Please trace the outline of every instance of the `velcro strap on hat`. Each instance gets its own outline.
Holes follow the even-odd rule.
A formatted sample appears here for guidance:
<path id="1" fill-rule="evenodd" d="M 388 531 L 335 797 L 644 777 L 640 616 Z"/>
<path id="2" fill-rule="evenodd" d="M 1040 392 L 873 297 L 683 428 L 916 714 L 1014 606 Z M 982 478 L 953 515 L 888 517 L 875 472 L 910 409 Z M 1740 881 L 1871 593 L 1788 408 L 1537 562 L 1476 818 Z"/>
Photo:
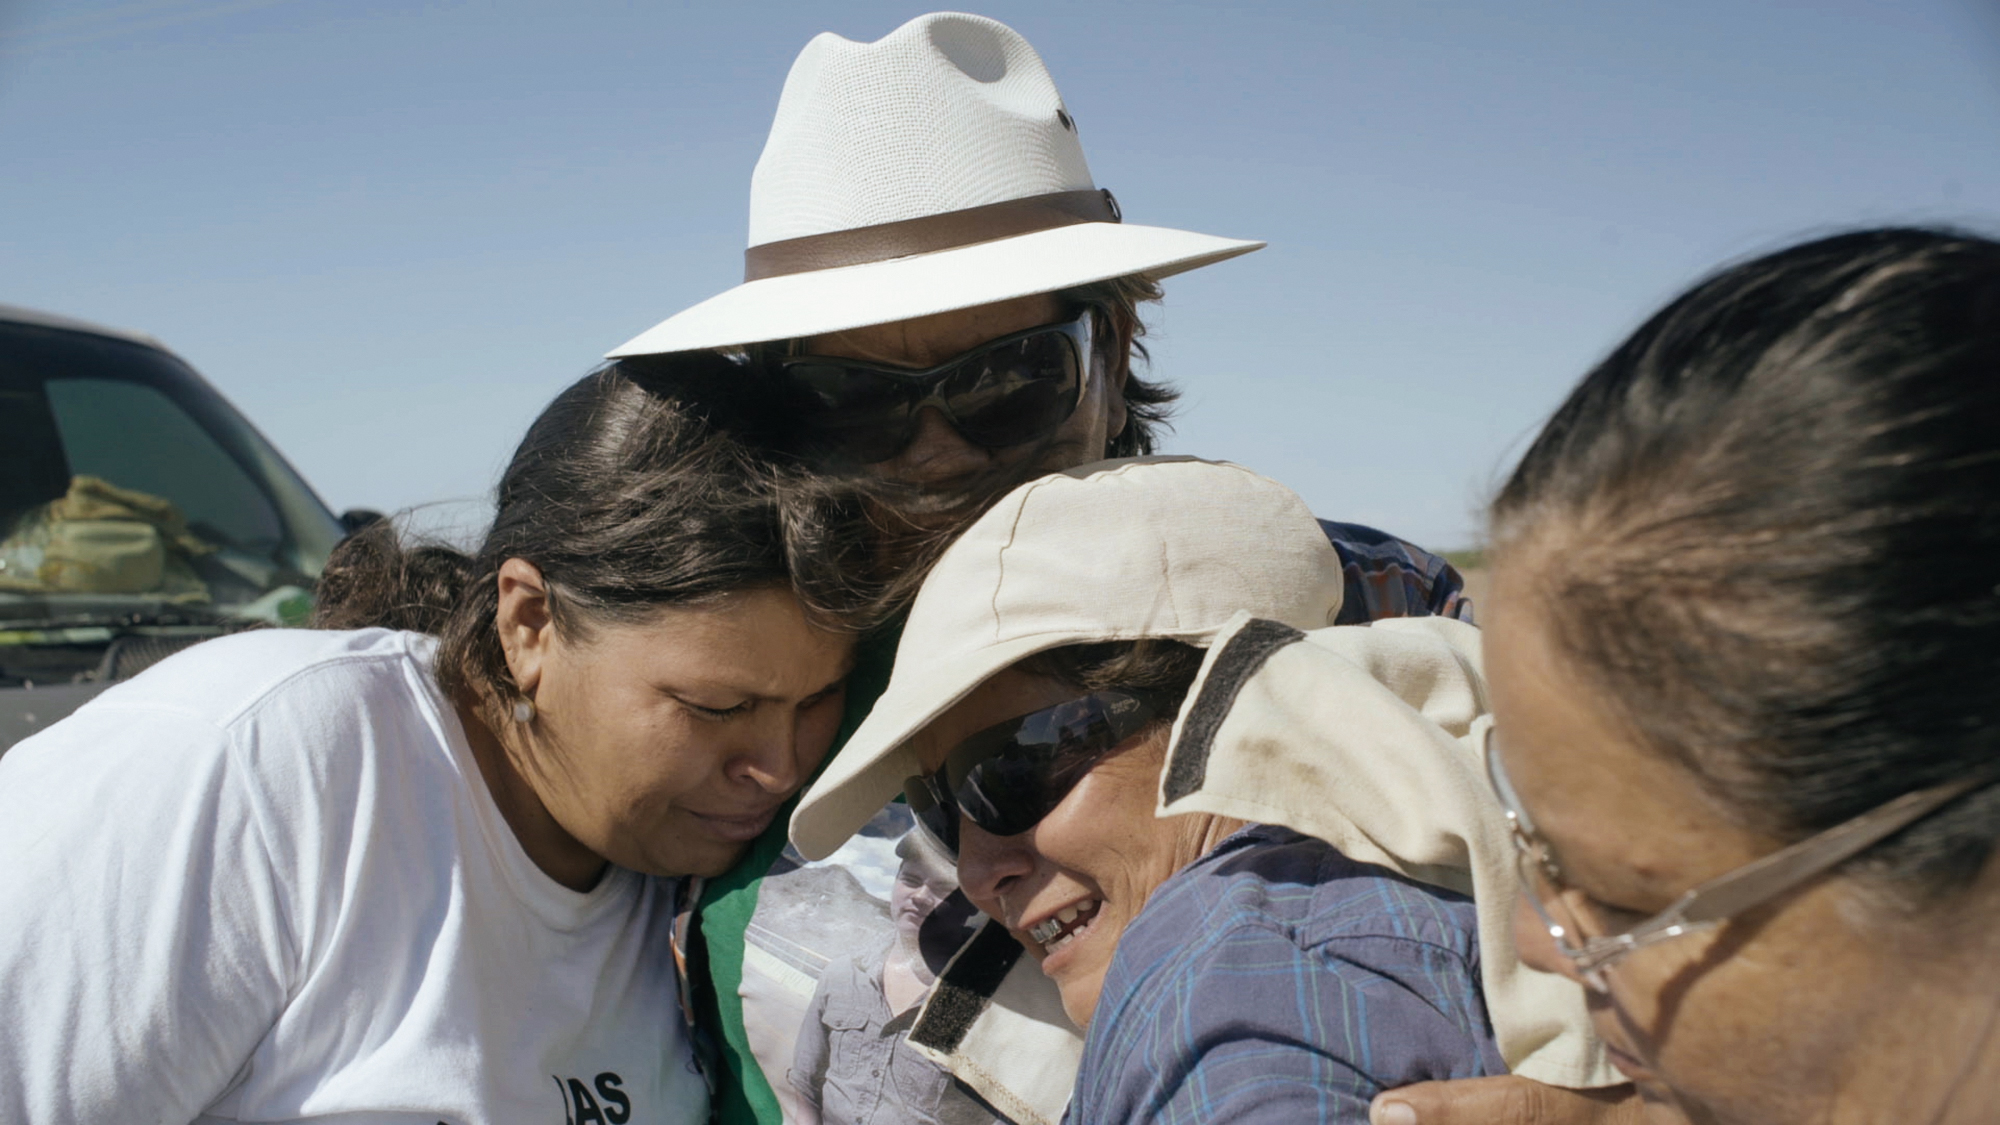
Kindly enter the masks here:
<path id="1" fill-rule="evenodd" d="M 747 249 L 745 257 L 745 282 L 787 275 L 883 261 L 973 245 L 1086 222 L 1121 222 L 1122 215 L 1109 190 L 1089 189 L 1044 194 L 911 219 L 767 243 Z"/>

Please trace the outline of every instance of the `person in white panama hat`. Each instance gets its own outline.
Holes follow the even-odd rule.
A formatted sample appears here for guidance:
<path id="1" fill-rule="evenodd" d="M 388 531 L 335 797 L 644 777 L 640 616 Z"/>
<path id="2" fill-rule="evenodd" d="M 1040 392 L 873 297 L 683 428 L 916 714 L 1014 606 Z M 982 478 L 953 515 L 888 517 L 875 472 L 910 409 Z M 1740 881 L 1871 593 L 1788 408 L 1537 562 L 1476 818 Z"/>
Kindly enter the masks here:
<path id="1" fill-rule="evenodd" d="M 721 347 L 776 344 L 775 381 L 804 429 L 886 475 L 931 484 L 961 480 L 1026 453 L 1035 440 L 1056 435 L 1075 449 L 1070 462 L 1149 451 L 1157 390 L 1131 381 L 1129 357 L 1140 327 L 1135 304 L 1158 295 L 1158 279 L 1256 250 L 1264 244 L 1123 222 L 1116 198 L 1093 182 L 1073 118 L 1035 49 L 1006 25 L 978 16 L 942 12 L 917 18 L 872 44 L 823 33 L 807 45 L 788 76 L 765 149 L 753 174 L 744 282 L 663 322 L 609 353 L 612 358 Z"/>
<path id="2" fill-rule="evenodd" d="M 1160 295 L 1159 279 L 1250 252 L 1263 244 L 1125 222 L 1117 201 L 1092 179 L 1073 116 L 1032 45 L 1006 25 L 975 15 L 933 12 L 868 43 L 825 33 L 811 40 L 791 70 L 752 183 L 744 282 L 664 321 L 610 352 L 612 366 L 639 372 L 685 350 L 722 350 L 740 359 L 740 378 L 709 391 L 720 413 L 821 470 L 871 475 L 897 487 L 893 512 L 922 535 L 949 534 L 1013 483 L 1104 458 L 1151 453 L 1175 392 L 1132 371 L 1144 331 L 1138 306 Z M 893 812 L 836 859 L 857 878 L 823 879 L 785 852 L 782 831 L 759 843 L 733 873 L 709 883 L 699 913 L 725 1076 L 716 1101 L 724 1125 L 802 1118 L 785 1078 L 796 1028 L 820 967 L 846 955 L 833 947 L 860 938 L 803 906 L 835 884 L 866 889 L 885 842 L 908 823 Z M 1343 622 L 1409 615 L 1472 616 L 1457 574 L 1442 560 L 1386 534 L 1356 525 L 1324 523 L 1345 587 Z M 849 689 L 848 730 L 861 720 L 888 677 L 894 635 L 863 646 Z M 892 570 L 910 559 L 885 549 Z"/>
<path id="3" fill-rule="evenodd" d="M 1408 1082 L 1513 1072 L 1574 1087 L 1616 1084 L 1579 996 L 1561 977 L 1522 966 L 1511 942 L 1516 860 L 1503 807 L 1484 783 L 1477 747 L 1487 722 L 1476 629 L 1439 617 L 1340 627 L 1341 561 L 1296 494 L 1241 467 L 1185 458 L 1136 458 L 1079 468 L 1018 487 L 964 533 L 935 564 L 909 615 L 890 687 L 798 806 L 790 830 L 805 857 L 827 855 L 899 791 L 957 860 L 960 885 L 993 920 L 969 947 L 1012 962 L 1005 974 L 959 961 L 915 1024 L 911 1044 L 948 1060 L 987 1099 L 1017 1117 L 1055 1115 L 1076 1080 L 1067 1118 L 1076 1122 L 1361 1120 L 1375 1092 Z M 1089 1030 L 1080 1048 L 1061 1016 Z"/>
<path id="4" fill-rule="evenodd" d="M 1143 329 L 1136 306 L 1159 295 L 1158 279 L 1257 250 L 1262 243 L 1124 222 L 1116 198 L 1093 181 L 1073 117 L 1034 48 L 1011 28 L 980 16 L 938 12 L 917 18 L 872 44 L 823 33 L 807 44 L 787 78 L 767 144 L 753 175 L 744 282 L 659 324 L 609 353 L 615 359 L 706 348 L 755 347 L 798 442 L 894 478 L 942 490 L 1030 460 L 1073 463 L 1150 451 L 1170 393 L 1132 375 L 1130 358 Z"/>

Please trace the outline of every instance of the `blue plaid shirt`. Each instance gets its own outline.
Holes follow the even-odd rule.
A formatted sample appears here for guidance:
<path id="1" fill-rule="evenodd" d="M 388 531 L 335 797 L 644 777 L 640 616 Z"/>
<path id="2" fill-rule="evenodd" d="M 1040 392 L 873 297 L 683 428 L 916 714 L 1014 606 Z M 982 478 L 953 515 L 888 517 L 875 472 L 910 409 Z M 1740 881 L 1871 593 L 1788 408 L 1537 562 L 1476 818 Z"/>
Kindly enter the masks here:
<path id="1" fill-rule="evenodd" d="M 1462 575 L 1444 559 L 1388 534 L 1366 526 L 1321 519 L 1319 525 L 1343 562 L 1344 601 L 1334 625 L 1358 625 L 1385 618 L 1421 616 L 1445 616 L 1475 624 L 1472 602 L 1465 595 Z"/>
<path id="2" fill-rule="evenodd" d="M 1382 1090 L 1415 1082 L 1507 1073 L 1489 1024 L 1481 990 L 1475 909 L 1464 896 L 1409 881 L 1381 867 L 1349 860 L 1329 845 L 1283 828 L 1259 825 L 1244 829 L 1162 884 L 1122 936 L 1101 989 L 1066 1122 L 1087 1125 L 1206 1122 L 1259 1123 L 1366 1122 L 1369 1099 Z"/>

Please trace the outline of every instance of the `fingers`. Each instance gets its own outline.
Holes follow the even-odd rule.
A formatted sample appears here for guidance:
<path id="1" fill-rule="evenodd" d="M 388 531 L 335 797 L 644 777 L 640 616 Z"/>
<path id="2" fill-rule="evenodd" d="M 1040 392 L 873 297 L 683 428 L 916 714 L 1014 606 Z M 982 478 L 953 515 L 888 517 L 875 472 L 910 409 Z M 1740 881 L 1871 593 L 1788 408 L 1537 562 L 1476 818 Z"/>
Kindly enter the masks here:
<path id="1" fill-rule="evenodd" d="M 1370 1125 L 1640 1125 L 1645 1119 L 1644 1105 L 1631 1084 L 1588 1090 L 1573 1090 L 1509 1076 L 1420 1083 L 1377 1095 L 1370 1107 Z"/>

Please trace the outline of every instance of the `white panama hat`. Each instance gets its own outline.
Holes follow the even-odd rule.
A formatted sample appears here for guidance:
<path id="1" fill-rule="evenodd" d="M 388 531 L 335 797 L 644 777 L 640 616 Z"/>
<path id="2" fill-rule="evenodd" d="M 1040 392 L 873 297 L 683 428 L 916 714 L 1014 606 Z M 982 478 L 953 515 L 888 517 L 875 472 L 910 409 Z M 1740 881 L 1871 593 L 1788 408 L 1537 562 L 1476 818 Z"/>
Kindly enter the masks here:
<path id="1" fill-rule="evenodd" d="M 867 717 L 800 802 L 791 821 L 791 840 L 809 860 L 828 856 L 894 797 L 921 768 L 907 741 L 986 680 L 1029 655 L 1066 645 L 1147 638 L 1170 638 L 1204 646 L 1242 610 L 1306 631 L 1332 624 L 1343 602 L 1343 563 L 1303 500 L 1283 485 L 1236 465 L 1184 457 L 1144 457 L 1095 463 L 1029 482 L 1005 496 L 945 551 L 925 581 L 904 627 L 889 685 Z"/>
<path id="2" fill-rule="evenodd" d="M 1263 243 L 1123 223 L 1114 197 L 1095 187 L 1071 116 L 1037 52 L 1017 32 L 989 18 L 957 13 L 933 13 L 916 18 L 874 43 L 859 43 L 825 32 L 807 44 L 787 77 L 767 143 L 753 174 L 745 283 L 677 314 L 609 353 L 612 358 L 789 339 L 920 317 L 1130 275 L 1167 276 L 1259 249 Z"/>

